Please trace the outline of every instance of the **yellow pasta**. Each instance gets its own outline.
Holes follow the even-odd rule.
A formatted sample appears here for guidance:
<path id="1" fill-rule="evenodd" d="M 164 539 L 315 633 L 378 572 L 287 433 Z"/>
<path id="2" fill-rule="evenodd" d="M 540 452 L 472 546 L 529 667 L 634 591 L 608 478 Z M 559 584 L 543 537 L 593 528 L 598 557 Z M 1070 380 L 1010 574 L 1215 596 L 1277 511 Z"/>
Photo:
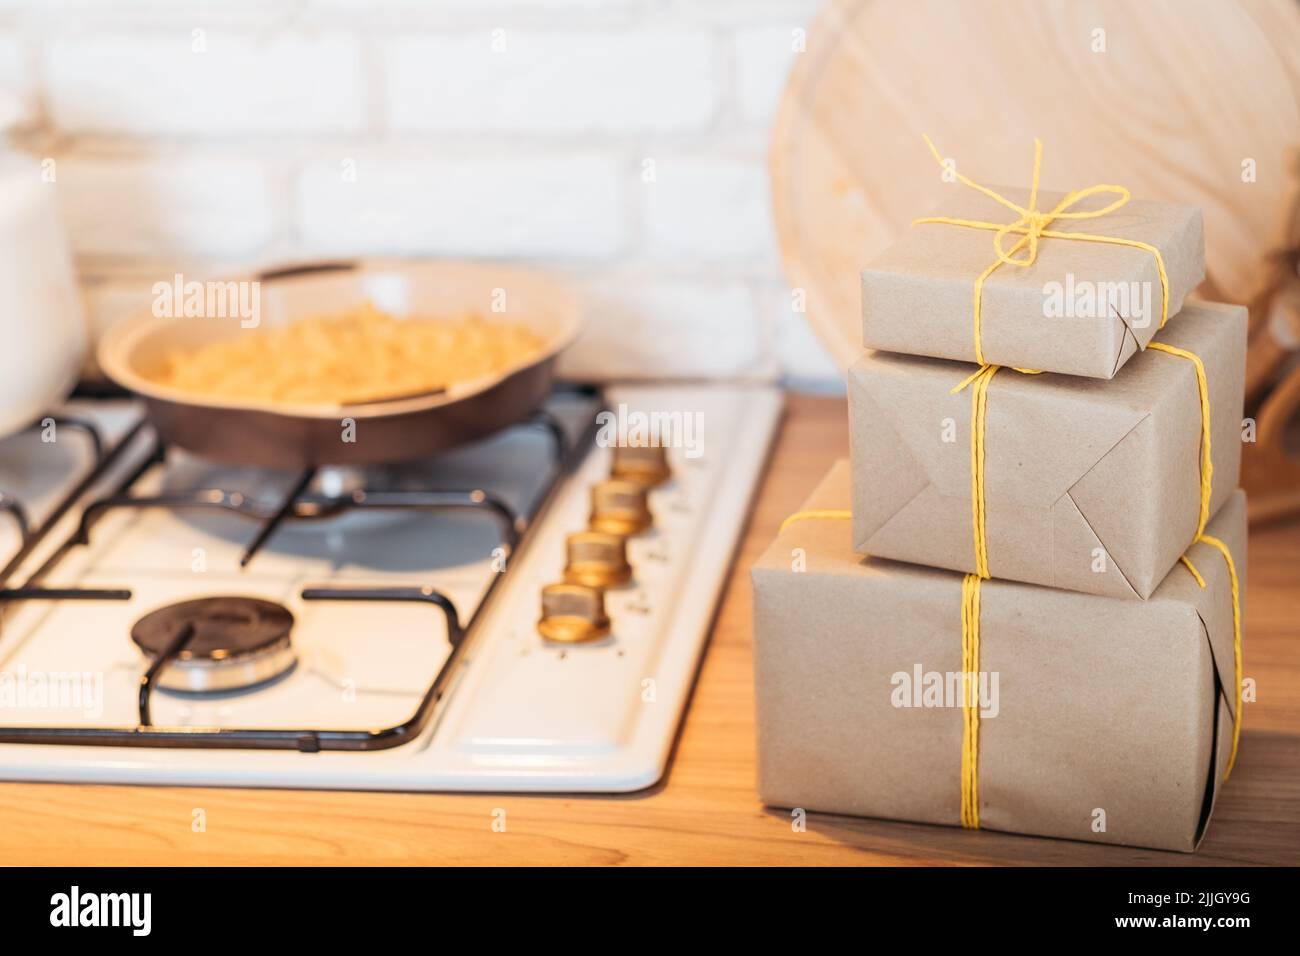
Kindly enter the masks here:
<path id="1" fill-rule="evenodd" d="M 352 404 L 434 392 L 460 382 L 498 374 L 541 353 L 544 341 L 522 326 L 488 322 L 476 315 L 454 320 L 411 318 L 399 319 L 368 304 L 337 315 L 307 318 L 275 328 L 250 331 L 197 349 L 172 353 L 156 382 L 206 397 L 274 402 Z"/>

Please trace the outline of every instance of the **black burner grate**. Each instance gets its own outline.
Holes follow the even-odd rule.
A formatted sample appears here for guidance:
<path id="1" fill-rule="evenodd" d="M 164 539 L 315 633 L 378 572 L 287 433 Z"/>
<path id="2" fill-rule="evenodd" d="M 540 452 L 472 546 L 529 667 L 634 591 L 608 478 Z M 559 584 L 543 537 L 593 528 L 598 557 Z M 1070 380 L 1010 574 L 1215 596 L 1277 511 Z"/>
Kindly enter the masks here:
<path id="1" fill-rule="evenodd" d="M 500 542 L 509 555 L 521 547 L 564 479 L 594 443 L 595 415 L 582 435 L 571 443 L 561 423 L 549 411 L 541 410 L 514 427 L 540 429 L 550 437 L 549 473 L 531 505 L 518 514 L 489 490 L 480 488 L 458 491 L 370 491 L 362 488 L 337 497 L 307 494 L 315 469 L 305 470 L 278 504 L 270 509 L 238 493 L 213 488 L 184 494 L 132 495 L 130 490 L 151 470 L 165 463 L 165 447 L 149 431 L 150 449 L 142 462 L 108 495 L 84 506 L 78 526 L 20 586 L 8 585 L 19 568 L 58 523 L 117 462 L 146 429 L 139 423 L 106 453 L 93 427 L 67 419 L 95 435 L 96 465 L 36 530 L 27 530 L 21 505 L 0 498 L 0 508 L 22 520 L 25 533 L 21 549 L 0 572 L 0 614 L 6 604 L 24 601 L 125 601 L 133 596 L 129 588 L 42 587 L 41 582 L 73 549 L 89 544 L 95 524 L 112 509 L 215 510 L 238 515 L 258 524 L 240 562 L 245 568 L 283 523 L 330 518 L 352 510 L 464 511 L 482 516 L 497 525 Z M 299 593 L 303 601 L 409 602 L 429 605 L 444 617 L 451 651 L 411 716 L 401 724 L 377 730 L 169 728 L 153 726 L 149 704 L 161 674 L 194 637 L 193 627 L 182 627 L 156 655 L 140 679 L 138 724 L 133 727 L 0 727 L 0 743 L 52 744 L 86 746 L 289 750 L 305 752 L 384 750 L 417 738 L 450 685 L 483 610 L 489 605 L 506 573 L 494 573 L 473 615 L 464 623 L 451 600 L 432 587 L 313 587 Z M 604 405 L 598 391 L 583 389 L 597 410 Z"/>

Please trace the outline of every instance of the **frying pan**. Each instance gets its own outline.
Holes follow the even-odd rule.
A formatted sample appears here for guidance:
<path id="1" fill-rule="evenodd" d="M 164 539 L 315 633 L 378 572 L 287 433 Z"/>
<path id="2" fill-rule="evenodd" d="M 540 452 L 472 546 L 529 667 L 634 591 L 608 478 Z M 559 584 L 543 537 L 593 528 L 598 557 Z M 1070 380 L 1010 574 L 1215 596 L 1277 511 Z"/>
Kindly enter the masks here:
<path id="1" fill-rule="evenodd" d="M 422 458 L 487 435 L 526 417 L 549 396 L 557 355 L 574 339 L 581 325 L 580 306 L 568 291 L 537 272 L 487 264 L 347 262 L 300 266 L 247 277 L 260 283 L 260 327 L 274 328 L 308 316 L 334 314 L 366 302 L 398 315 L 456 318 L 473 311 L 489 322 L 525 325 L 544 342 L 541 353 L 490 377 L 456 383 L 435 393 L 348 405 L 292 404 L 199 395 L 157 383 L 154 379 L 174 352 L 258 331 L 242 327 L 238 317 L 138 317 L 113 325 L 99 342 L 98 359 L 103 372 L 119 385 L 143 398 L 149 419 L 165 442 L 219 462 L 262 467 L 304 469 L 319 465 L 374 465 Z"/>

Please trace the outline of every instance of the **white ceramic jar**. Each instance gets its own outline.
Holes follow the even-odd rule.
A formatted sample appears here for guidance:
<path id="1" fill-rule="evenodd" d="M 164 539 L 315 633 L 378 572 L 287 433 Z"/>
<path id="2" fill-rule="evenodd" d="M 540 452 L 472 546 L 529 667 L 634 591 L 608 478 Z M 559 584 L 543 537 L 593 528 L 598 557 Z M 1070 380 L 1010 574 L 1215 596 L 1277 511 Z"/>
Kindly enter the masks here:
<path id="1" fill-rule="evenodd" d="M 86 323 L 66 235 L 60 217 L 56 182 L 48 181 L 39 162 L 10 148 L 5 135 L 19 112 L 5 94 L 0 95 L 0 165 L 0 438 L 24 428 L 64 398 L 74 385 L 82 367 L 87 337 Z"/>

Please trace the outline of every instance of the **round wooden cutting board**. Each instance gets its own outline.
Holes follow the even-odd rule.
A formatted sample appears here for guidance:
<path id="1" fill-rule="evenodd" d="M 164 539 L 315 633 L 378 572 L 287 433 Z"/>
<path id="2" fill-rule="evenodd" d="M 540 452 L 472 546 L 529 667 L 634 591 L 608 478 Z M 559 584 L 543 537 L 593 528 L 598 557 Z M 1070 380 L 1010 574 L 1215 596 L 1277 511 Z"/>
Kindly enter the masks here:
<path id="1" fill-rule="evenodd" d="M 862 351 L 858 275 L 861 268 L 959 184 L 945 183 L 921 136 L 926 132 L 963 173 L 986 185 L 1029 185 L 1035 135 L 1044 141 L 1043 188 L 1067 190 L 1102 182 L 1126 185 L 1135 197 L 1196 204 L 1204 210 L 1208 273 L 1219 294 L 1238 302 L 1249 296 L 1288 185 L 1284 150 L 1300 141 L 1300 4 L 1292 0 L 987 0 L 978 3 L 961 0 L 832 0 L 807 32 L 807 51 L 798 55 L 779 110 L 771 153 L 774 213 L 790 285 L 805 290 L 808 317 L 838 363 L 846 367 Z"/>

